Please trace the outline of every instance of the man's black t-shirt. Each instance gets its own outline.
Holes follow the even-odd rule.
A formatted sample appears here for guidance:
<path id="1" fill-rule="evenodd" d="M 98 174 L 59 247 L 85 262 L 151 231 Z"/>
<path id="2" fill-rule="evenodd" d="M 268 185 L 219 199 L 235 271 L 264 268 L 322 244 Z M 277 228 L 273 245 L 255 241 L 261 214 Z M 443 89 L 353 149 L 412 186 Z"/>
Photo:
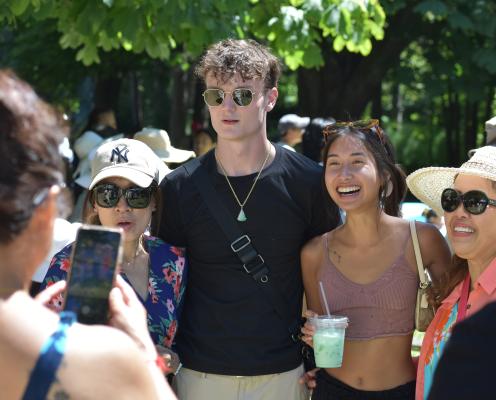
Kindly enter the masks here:
<path id="1" fill-rule="evenodd" d="M 169 243 L 186 247 L 189 265 L 186 293 L 177 336 L 177 349 L 182 362 L 187 368 L 208 373 L 251 376 L 284 372 L 296 368 L 301 362 L 300 345 L 293 342 L 288 332 L 289 321 L 282 321 L 254 280 L 245 271 L 230 247 L 227 239 L 209 211 L 194 183 L 182 166 L 167 176 L 161 184 L 164 209 L 159 237 Z M 295 319 L 301 314 L 303 288 L 300 266 L 300 249 L 307 240 L 335 227 L 339 219 L 337 210 L 322 188 L 322 168 L 311 160 L 297 153 L 276 146 L 275 160 L 262 172 L 254 189 L 244 208 L 247 220 L 237 224 L 248 235 L 270 269 L 272 284 L 279 287 Z M 238 216 L 240 209 L 223 175 L 217 171 L 214 151 L 210 152 L 200 159 L 217 193 L 234 218 Z M 228 177 L 239 199 L 244 200 L 256 176 Z"/>

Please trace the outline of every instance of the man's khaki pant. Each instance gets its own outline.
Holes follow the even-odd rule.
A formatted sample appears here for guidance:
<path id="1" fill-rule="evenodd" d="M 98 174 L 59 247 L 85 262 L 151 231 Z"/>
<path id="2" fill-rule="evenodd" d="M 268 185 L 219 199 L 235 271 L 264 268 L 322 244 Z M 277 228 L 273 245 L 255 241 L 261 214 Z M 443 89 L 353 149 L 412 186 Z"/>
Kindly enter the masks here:
<path id="1" fill-rule="evenodd" d="M 179 400 L 306 400 L 309 396 L 305 385 L 298 382 L 299 378 L 304 374 L 303 365 L 293 370 L 283 373 L 254 376 L 235 376 L 204 373 L 185 368 L 181 369 L 175 379 L 175 386 Z"/>

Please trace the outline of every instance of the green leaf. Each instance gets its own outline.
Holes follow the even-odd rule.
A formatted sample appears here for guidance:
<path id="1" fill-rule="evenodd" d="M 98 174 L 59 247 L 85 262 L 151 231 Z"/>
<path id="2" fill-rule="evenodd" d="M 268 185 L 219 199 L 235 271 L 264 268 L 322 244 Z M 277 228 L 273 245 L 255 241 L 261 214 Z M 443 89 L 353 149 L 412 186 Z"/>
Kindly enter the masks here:
<path id="1" fill-rule="evenodd" d="M 339 52 L 343 50 L 346 45 L 346 41 L 344 40 L 342 36 L 338 36 L 334 39 L 333 43 L 333 47 L 336 52 Z"/>
<path id="2" fill-rule="evenodd" d="M 64 34 L 63 34 L 59 41 L 60 45 L 63 49 L 70 48 L 75 48 L 81 45 L 81 37 L 77 32 L 73 31 L 70 31 Z"/>
<path id="3" fill-rule="evenodd" d="M 321 50 L 319 46 L 314 43 L 312 43 L 309 47 L 305 49 L 302 60 L 304 65 L 308 68 L 317 67 L 322 66 L 324 63 Z"/>
<path id="4" fill-rule="evenodd" d="M 82 62 L 85 66 L 88 66 L 95 63 L 100 63 L 100 60 L 96 46 L 87 44 L 77 52 L 76 57 L 77 60 Z"/>
<path id="5" fill-rule="evenodd" d="M 413 9 L 417 12 L 424 14 L 430 13 L 437 17 L 443 17 L 447 15 L 448 9 L 445 2 L 434 0 L 425 0 L 427 1 L 422 1 Z"/>
<path id="6" fill-rule="evenodd" d="M 15 0 L 10 3 L 10 9 L 13 15 L 15 16 L 19 16 L 24 13 L 29 5 L 30 1 L 31 0 Z"/>
<path id="7" fill-rule="evenodd" d="M 463 30 L 470 30 L 474 28 L 474 24 L 472 22 L 468 17 L 463 14 L 459 12 L 454 12 L 448 16 L 448 21 L 453 28 L 458 29 L 456 28 Z"/>
<path id="8" fill-rule="evenodd" d="M 473 59 L 476 64 L 488 71 L 492 74 L 496 74 L 496 49 L 492 48 L 493 49 L 480 49 L 474 52 Z"/>
<path id="9" fill-rule="evenodd" d="M 106 6 L 110 8 L 110 6 L 111 8 L 113 4 L 113 0 L 102 0 L 102 1 Z"/>
<path id="10" fill-rule="evenodd" d="M 359 45 L 359 49 L 360 53 L 364 56 L 368 56 L 370 53 L 372 49 L 372 42 L 367 38 Z"/>

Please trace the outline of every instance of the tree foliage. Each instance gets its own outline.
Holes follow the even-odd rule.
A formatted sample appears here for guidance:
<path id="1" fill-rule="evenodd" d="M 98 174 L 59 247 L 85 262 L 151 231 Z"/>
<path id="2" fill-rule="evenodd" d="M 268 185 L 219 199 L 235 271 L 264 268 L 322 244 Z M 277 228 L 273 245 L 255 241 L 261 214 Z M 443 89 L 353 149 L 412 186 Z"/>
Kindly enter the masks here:
<path id="1" fill-rule="evenodd" d="M 225 37 L 253 38 L 268 44 L 284 61 L 287 67 L 281 80 L 279 107 L 270 115 L 269 127 L 273 126 L 280 114 L 291 111 L 314 117 L 332 116 L 339 119 L 379 117 L 397 146 L 400 159 L 408 170 L 432 163 L 457 165 L 466 157 L 466 150 L 484 142 L 483 123 L 494 111 L 494 90 L 496 79 L 496 3 L 491 0 L 370 0 L 5 0 L 0 3 L 0 19 L 4 27 L 0 32 L 0 62 L 12 66 L 44 92 L 51 101 L 61 101 L 72 110 L 78 109 L 77 85 L 86 76 L 91 76 L 97 86 L 108 79 L 122 80 L 121 90 L 106 94 L 125 115 L 144 114 L 151 121 L 168 125 L 174 141 L 180 141 L 191 118 L 201 119 L 204 111 L 199 88 L 192 79 L 191 66 L 208 45 Z M 139 122 L 135 117 L 132 128 Z"/>
<path id="2" fill-rule="evenodd" d="M 196 58 L 211 43 L 226 37 L 253 37 L 269 42 L 290 68 L 321 66 L 323 62 L 320 43 L 324 37 L 333 37 L 335 51 L 345 49 L 365 55 L 370 53 L 373 39 L 382 39 L 385 14 L 378 0 L 209 0 L 76 0 L 69 1 L 51 0 L 7 0 L 0 8 L 0 23 L 3 19 L 14 25 L 30 19 L 52 20 L 61 36 L 59 42 L 62 48 L 76 50 L 76 58 L 85 65 L 101 63 L 101 53 L 116 50 L 138 53 L 145 53 L 151 58 L 166 61 L 180 61 L 186 68 L 189 61 Z"/>

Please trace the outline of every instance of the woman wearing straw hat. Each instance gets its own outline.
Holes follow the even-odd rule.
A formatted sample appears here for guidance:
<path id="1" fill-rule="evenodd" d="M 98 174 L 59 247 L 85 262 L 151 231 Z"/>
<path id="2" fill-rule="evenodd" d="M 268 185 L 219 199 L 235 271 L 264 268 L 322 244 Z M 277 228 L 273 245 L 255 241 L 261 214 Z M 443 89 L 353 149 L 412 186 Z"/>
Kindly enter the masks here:
<path id="1" fill-rule="evenodd" d="M 405 176 L 396 164 L 392 145 L 376 120 L 335 123 L 324 128 L 326 142 L 323 153 L 325 186 L 331 198 L 347 215 L 343 225 L 307 243 L 301 253 L 303 277 L 308 308 L 320 314 L 326 313 L 322 306 L 327 298 L 330 314 L 348 317 L 350 326 L 346 329 L 342 367 L 328 368 L 317 371 L 316 384 L 312 399 L 413 399 L 415 394 L 415 370 L 411 355 L 411 345 L 414 328 L 414 313 L 419 279 L 408 221 L 399 217 L 401 201 L 406 191 Z M 430 224 L 416 223 L 424 264 L 430 271 L 435 282 L 449 264 L 450 252 L 439 230 Z M 315 331 L 308 322 L 302 330 L 305 342 L 312 345 Z M 321 283 L 323 290 L 318 290 Z"/>
<path id="2" fill-rule="evenodd" d="M 441 284 L 440 290 L 439 307 L 434 318 L 425 335 L 421 349 L 417 379 L 417 399 L 427 399 L 437 364 L 454 325 L 465 317 L 471 315 L 496 298 L 496 147 L 486 146 L 476 150 L 473 156 L 459 168 L 444 168 L 434 167 L 419 169 L 407 177 L 407 184 L 413 194 L 432 208 L 440 215 L 444 214 L 448 237 L 454 252 L 453 267 Z"/>
<path id="3" fill-rule="evenodd" d="M 162 204 L 158 185 L 166 167 L 147 145 L 139 141 L 131 139 L 119 139 L 105 143 L 99 147 L 91 161 L 91 181 L 82 220 L 86 223 L 120 228 L 124 231 L 122 275 L 135 290 L 148 313 L 148 327 L 153 340 L 164 351 L 172 345 L 177 328 L 178 313 L 185 287 L 186 261 L 184 249 L 172 246 L 155 237 L 144 232 L 150 231 L 152 235 L 158 230 Z M 66 278 L 71 251 L 72 243 L 55 255 L 41 287 L 48 286 Z M 50 303 L 55 310 L 60 309 L 63 300 L 59 298 Z M 179 362 L 172 353 L 173 361 Z"/>

